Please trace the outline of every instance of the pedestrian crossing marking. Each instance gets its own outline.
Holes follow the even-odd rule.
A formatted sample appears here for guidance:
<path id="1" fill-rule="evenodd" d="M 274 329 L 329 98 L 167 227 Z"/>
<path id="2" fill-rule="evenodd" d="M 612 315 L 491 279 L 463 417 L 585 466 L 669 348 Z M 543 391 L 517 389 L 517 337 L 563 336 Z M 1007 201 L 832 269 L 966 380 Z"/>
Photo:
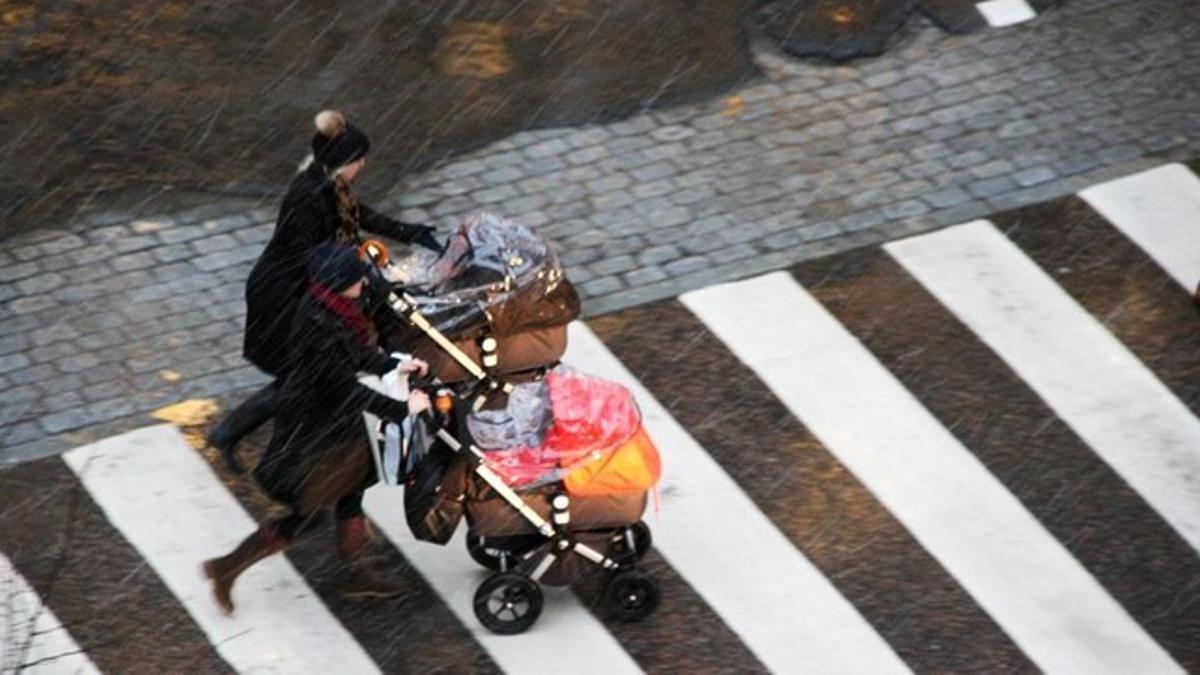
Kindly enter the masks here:
<path id="1" fill-rule="evenodd" d="M 985 0 L 975 5 L 991 27 L 1004 27 L 1035 19 L 1038 14 L 1026 0 Z"/>
<path id="2" fill-rule="evenodd" d="M 99 670 L 70 635 L 68 627 L 63 626 L 51 610 L 43 604 L 35 591 L 4 554 L 0 551 L 0 672 L 25 673 L 32 675 L 47 675 L 55 673 L 99 674 Z"/>
<path id="3" fill-rule="evenodd" d="M 796 417 L 911 531 L 1039 667 L 1049 671 L 1076 669 L 1094 673 L 1171 672 L 1179 667 L 1000 483 L 856 339 L 787 273 L 775 273 L 745 281 L 713 287 L 681 296 L 681 301 L 784 402 Z"/>
<path id="4" fill-rule="evenodd" d="M 1140 361 L 988 221 L 975 222 L 884 245 L 884 249 L 1028 383 L 1074 431 L 1196 549 L 1200 552 L 1200 421 Z"/>
<path id="5" fill-rule="evenodd" d="M 1094 186 L 1080 192 L 1079 196 L 1139 246 L 1189 293 L 1195 290 L 1200 282 L 1200 179 L 1184 165 L 1171 164 Z"/>
<path id="6" fill-rule="evenodd" d="M 786 673 L 801 665 L 815 673 L 907 672 L 907 668 L 887 644 L 817 569 L 792 545 L 715 462 L 669 414 L 648 390 L 616 359 L 586 325 L 576 322 L 569 327 L 568 350 L 563 360 L 582 371 L 619 382 L 630 388 L 641 409 L 646 429 L 663 452 L 663 478 L 659 488 L 662 510 L 650 520 L 656 549 L 685 578 L 769 669 Z"/>
<path id="7" fill-rule="evenodd" d="M 64 453 L 63 459 L 113 525 L 147 561 L 208 637 L 221 656 L 238 672 L 315 673 L 364 673 L 379 672 L 373 661 L 309 588 L 304 579 L 282 555 L 268 558 L 244 573 L 233 590 L 237 611 L 231 616 L 223 616 L 211 596 L 210 584 L 200 571 L 201 561 L 226 553 L 256 528 L 256 524 L 172 425 L 158 425 L 123 434 Z"/>
<path id="8" fill-rule="evenodd" d="M 1083 567 L 1105 564 L 1104 557 L 1081 555 L 1058 524 L 1056 539 L 984 465 L 921 402 L 922 391 L 908 391 L 858 340 L 863 326 L 845 327 L 788 274 L 778 273 L 686 294 L 678 300 L 755 373 L 764 396 L 769 389 L 872 492 L 878 504 L 912 533 L 905 545 L 943 566 L 972 598 L 971 612 L 986 611 L 1036 665 L 1050 672 L 1173 672 L 1200 667 L 1198 650 L 1178 639 L 1194 625 L 1181 607 L 1165 607 L 1162 619 L 1130 601 L 1129 590 L 1154 580 L 1130 580 L 1129 586 L 1095 572 L 1130 609 L 1121 606 Z M 1151 546 L 1170 536 L 1171 551 L 1200 551 L 1200 421 L 1115 337 L 989 222 L 979 221 L 883 245 L 890 274 L 909 275 L 960 322 L 978 354 L 986 346 L 1082 440 L 1078 451 L 1093 453 L 1144 500 L 1137 508 L 1160 515 L 1161 537 L 1142 540 Z M 647 515 L 661 556 L 762 663 L 776 672 L 902 672 L 910 668 L 873 626 L 834 584 L 839 569 L 817 569 L 776 524 L 714 459 L 583 323 L 571 325 L 567 364 L 629 385 L 643 409 L 647 428 L 663 451 L 662 509 Z M 62 456 L 93 503 L 141 555 L 232 669 L 272 672 L 376 672 L 377 643 L 353 634 L 359 624 L 330 612 L 285 557 L 277 556 L 248 571 L 235 590 L 238 612 L 221 617 L 199 572 L 200 560 L 225 553 L 255 525 L 199 454 L 172 428 L 160 425 L 70 451 Z M 570 591 L 547 589 L 545 613 L 529 634 L 499 637 L 480 628 L 469 605 L 483 573 L 466 555 L 462 530 L 446 548 L 415 541 L 407 531 L 400 489 L 377 487 L 367 493 L 367 512 L 479 644 L 471 652 L 509 672 L 559 672 L 565 667 L 586 672 L 641 672 L 625 634 L 620 641 Z M 1189 292 L 1200 278 L 1200 180 L 1185 167 L 1170 165 L 1084 190 L 1079 196 L 1151 259 Z M 76 664 L 85 673 L 98 669 L 86 654 L 44 663 L 46 673 Z M 68 630 L 37 634 L 54 641 L 54 653 L 76 650 Z M 11 563 L 0 554 L 0 580 L 29 587 Z M 399 621 L 408 620 L 403 606 L 386 605 Z M 1171 561 L 1184 576 L 1196 561 Z M 746 440 L 746 461 L 754 461 L 754 439 Z M 1180 603 L 1193 602 L 1193 590 L 1182 588 Z M 8 552 L 19 565 L 36 559 Z"/>

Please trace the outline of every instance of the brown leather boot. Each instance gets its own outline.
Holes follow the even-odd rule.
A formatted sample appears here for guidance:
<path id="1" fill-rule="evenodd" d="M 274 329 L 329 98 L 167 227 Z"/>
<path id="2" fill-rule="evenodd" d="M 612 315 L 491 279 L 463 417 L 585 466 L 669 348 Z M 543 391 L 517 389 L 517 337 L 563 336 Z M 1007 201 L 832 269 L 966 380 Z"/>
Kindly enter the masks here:
<path id="1" fill-rule="evenodd" d="M 273 524 L 268 523 L 246 538 L 230 553 L 225 556 L 208 560 L 203 563 L 203 569 L 206 577 L 212 580 L 214 599 L 226 615 L 231 614 L 234 610 L 231 592 L 234 583 L 240 574 L 257 562 L 286 548 L 288 541 L 278 533 Z"/>
<path id="2" fill-rule="evenodd" d="M 365 516 L 361 515 L 350 519 L 338 520 L 336 524 L 339 550 L 344 560 L 348 562 L 356 560 L 361 556 L 373 536 L 370 525 Z"/>
<path id="3" fill-rule="evenodd" d="M 405 591 L 404 587 L 382 578 L 370 569 L 368 558 L 363 553 L 372 537 L 371 527 L 365 517 L 359 516 L 354 518 L 337 521 L 337 528 L 340 553 L 346 565 L 346 576 L 341 586 L 341 594 L 349 599 L 388 598 L 400 595 Z"/>

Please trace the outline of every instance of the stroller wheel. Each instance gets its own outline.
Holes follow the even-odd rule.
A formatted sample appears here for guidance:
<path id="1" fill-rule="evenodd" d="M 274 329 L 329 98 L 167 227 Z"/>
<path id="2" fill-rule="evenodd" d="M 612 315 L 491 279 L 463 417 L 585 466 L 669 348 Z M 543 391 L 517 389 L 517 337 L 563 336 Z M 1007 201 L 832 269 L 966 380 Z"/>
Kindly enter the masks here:
<path id="1" fill-rule="evenodd" d="M 501 558 L 505 553 L 498 549 L 487 546 L 484 538 L 468 532 L 466 539 L 467 548 L 470 556 L 473 560 L 485 568 L 497 571 L 501 570 Z"/>
<path id="2" fill-rule="evenodd" d="M 604 601 L 616 619 L 627 622 L 640 621 L 655 611 L 659 605 L 660 595 L 658 586 L 650 577 L 636 570 L 626 570 L 617 573 L 609 582 L 604 593 Z"/>
<path id="3" fill-rule="evenodd" d="M 618 530 L 614 537 L 612 551 L 612 557 L 619 562 L 624 563 L 638 562 L 643 558 L 652 546 L 652 538 L 650 529 L 643 521 L 639 521 L 628 527 L 632 535 L 634 547 L 631 552 L 626 536 L 625 529 Z"/>
<path id="4" fill-rule="evenodd" d="M 542 610 L 543 598 L 541 590 L 537 583 L 522 575 L 510 572 L 504 572 L 491 575 L 478 588 L 474 597 L 474 612 L 481 624 L 494 633 L 504 635 L 518 634 L 524 632 L 536 622 Z"/>

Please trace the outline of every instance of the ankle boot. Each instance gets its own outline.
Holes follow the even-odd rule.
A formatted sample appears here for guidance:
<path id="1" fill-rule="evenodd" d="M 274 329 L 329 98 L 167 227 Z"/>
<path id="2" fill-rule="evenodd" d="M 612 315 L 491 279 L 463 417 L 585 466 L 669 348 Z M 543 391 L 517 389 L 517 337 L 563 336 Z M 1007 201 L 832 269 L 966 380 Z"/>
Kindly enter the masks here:
<path id="1" fill-rule="evenodd" d="M 223 419 L 206 433 L 206 442 L 219 451 L 227 469 L 235 474 L 241 474 L 244 470 L 236 456 L 236 447 L 240 441 L 270 419 L 273 415 L 276 391 L 276 384 L 273 382 L 256 392 L 236 407 Z"/>
<path id="2" fill-rule="evenodd" d="M 262 526 L 255 532 L 249 536 L 230 553 L 222 557 L 211 559 L 203 563 L 204 574 L 213 582 L 213 597 L 226 615 L 231 614 L 235 608 L 231 598 L 232 587 L 238 576 L 257 562 L 285 549 L 288 543 L 270 523 Z"/>
<path id="3" fill-rule="evenodd" d="M 360 515 L 349 519 L 341 519 L 336 522 L 339 551 L 344 561 L 351 562 L 360 558 L 373 536 L 370 525 L 365 516 Z"/>
<path id="4" fill-rule="evenodd" d="M 340 552 L 346 567 L 346 574 L 341 586 L 341 594 L 349 599 L 386 598 L 398 596 L 406 590 L 399 584 L 389 581 L 371 570 L 369 559 L 363 553 L 372 537 L 370 525 L 365 517 L 359 516 L 354 518 L 337 521 L 337 528 Z"/>

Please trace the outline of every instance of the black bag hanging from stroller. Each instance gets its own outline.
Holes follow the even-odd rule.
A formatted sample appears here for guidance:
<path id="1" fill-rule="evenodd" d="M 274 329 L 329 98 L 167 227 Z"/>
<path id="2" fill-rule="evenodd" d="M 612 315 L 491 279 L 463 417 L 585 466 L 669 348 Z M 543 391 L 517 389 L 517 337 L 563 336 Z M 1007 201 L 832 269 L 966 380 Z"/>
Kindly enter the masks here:
<path id="1" fill-rule="evenodd" d="M 444 545 L 450 540 L 464 514 L 465 493 L 468 487 L 471 468 L 463 456 L 439 444 L 434 446 L 422 462 L 418 464 L 406 482 L 404 497 L 407 522 L 414 536 L 420 540 Z"/>

